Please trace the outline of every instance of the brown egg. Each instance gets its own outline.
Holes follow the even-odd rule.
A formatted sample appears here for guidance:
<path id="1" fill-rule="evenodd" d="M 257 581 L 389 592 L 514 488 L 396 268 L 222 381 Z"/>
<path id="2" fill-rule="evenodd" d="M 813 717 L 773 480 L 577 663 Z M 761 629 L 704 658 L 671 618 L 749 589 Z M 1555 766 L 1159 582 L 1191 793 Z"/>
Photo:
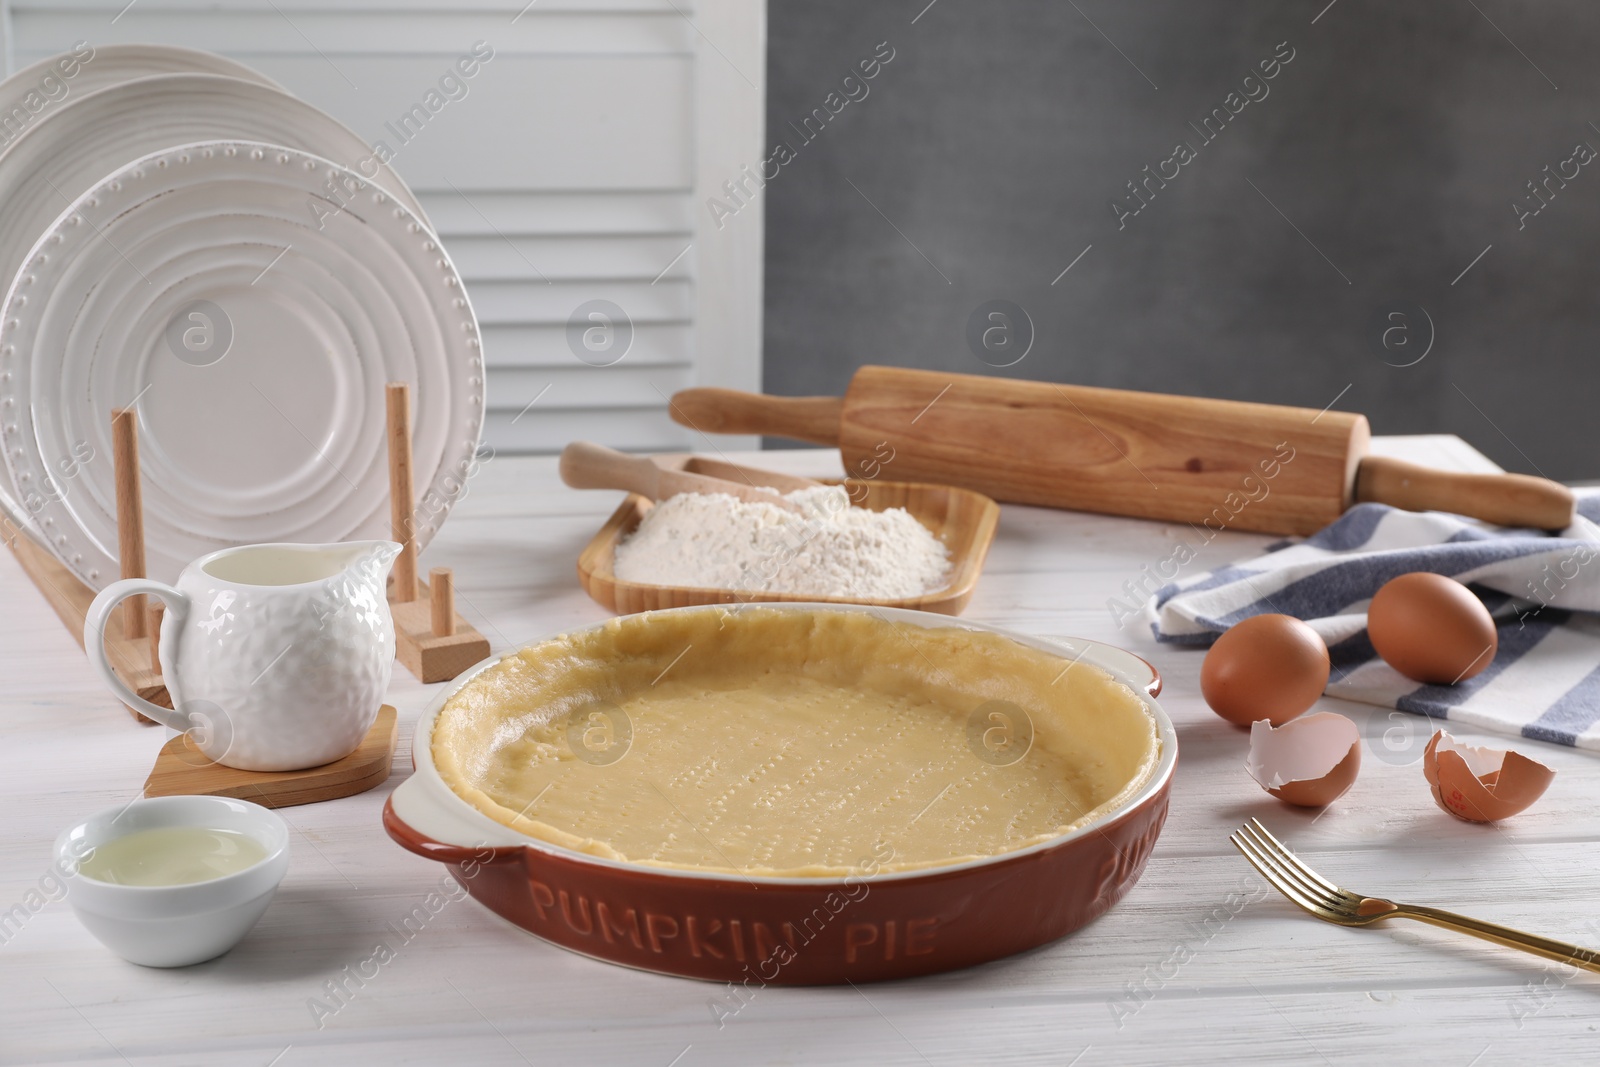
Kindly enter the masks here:
<path id="1" fill-rule="evenodd" d="M 1276 729 L 1265 719 L 1252 724 L 1246 769 L 1262 788 L 1278 799 L 1297 806 L 1322 807 L 1341 797 L 1355 782 L 1360 766 L 1360 731 L 1348 717 L 1324 711 L 1293 720 Z"/>
<path id="2" fill-rule="evenodd" d="M 1209 649 L 1201 669 L 1201 689 L 1207 703 L 1220 717 L 1242 727 L 1263 719 L 1278 727 L 1309 709 L 1323 692 L 1330 674 L 1329 652 L 1321 637 L 1303 621 L 1283 614 L 1265 614 L 1244 619 L 1222 634 Z"/>
<path id="3" fill-rule="evenodd" d="M 1483 823 L 1497 821 L 1524 811 L 1542 796 L 1555 776 L 1554 770 L 1517 752 L 1466 746 L 1459 743 L 1445 731 L 1440 730 L 1433 735 L 1424 752 L 1423 770 L 1437 804 L 1445 811 L 1466 821 Z"/>
<path id="4" fill-rule="evenodd" d="M 1424 571 L 1400 575 L 1384 585 L 1372 599 L 1368 612 L 1368 633 L 1375 650 L 1391 667 L 1412 680 L 1437 685 L 1453 684 L 1480 673 L 1494 658 L 1498 642 L 1495 623 L 1483 603 L 1462 584 L 1445 576 Z"/>

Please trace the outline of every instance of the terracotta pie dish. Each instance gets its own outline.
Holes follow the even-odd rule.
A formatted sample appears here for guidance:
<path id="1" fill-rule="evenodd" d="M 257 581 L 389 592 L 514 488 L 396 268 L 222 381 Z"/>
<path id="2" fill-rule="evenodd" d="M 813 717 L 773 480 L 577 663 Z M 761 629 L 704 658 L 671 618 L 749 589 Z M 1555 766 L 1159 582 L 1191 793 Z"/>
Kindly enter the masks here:
<path id="1" fill-rule="evenodd" d="M 610 962 L 674 975 L 756 985 L 865 982 L 935 973 L 996 959 L 1058 938 L 1098 917 L 1126 894 L 1141 874 L 1164 821 L 1177 753 L 1175 730 L 1154 699 L 1160 679 L 1140 657 L 1096 642 L 1049 642 L 926 613 L 826 604 L 688 607 L 626 616 L 550 639 L 473 670 L 442 693 L 416 726 L 413 773 L 384 806 L 384 827 L 402 847 L 450 866 L 463 887 L 491 910 L 547 941 Z"/>

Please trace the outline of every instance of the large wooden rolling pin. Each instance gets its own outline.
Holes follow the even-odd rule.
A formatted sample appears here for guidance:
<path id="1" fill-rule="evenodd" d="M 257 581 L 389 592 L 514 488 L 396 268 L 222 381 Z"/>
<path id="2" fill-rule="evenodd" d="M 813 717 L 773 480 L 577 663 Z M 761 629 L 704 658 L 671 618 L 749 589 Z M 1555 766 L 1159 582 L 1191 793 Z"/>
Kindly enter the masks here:
<path id="1" fill-rule="evenodd" d="M 783 398 L 712 388 L 687 389 L 674 395 L 670 410 L 675 421 L 704 432 L 774 435 L 839 446 L 850 476 L 938 482 L 980 491 L 1000 500 L 1188 523 L 1198 527 L 1306 535 L 1337 519 L 1353 502 L 1375 501 L 1413 510 L 1445 510 L 1505 525 L 1560 529 L 1573 521 L 1573 494 L 1558 482 L 1518 474 L 1455 474 L 1366 454 L 1370 440 L 1369 422 L 1360 414 L 866 365 L 856 373 L 845 396 Z"/>

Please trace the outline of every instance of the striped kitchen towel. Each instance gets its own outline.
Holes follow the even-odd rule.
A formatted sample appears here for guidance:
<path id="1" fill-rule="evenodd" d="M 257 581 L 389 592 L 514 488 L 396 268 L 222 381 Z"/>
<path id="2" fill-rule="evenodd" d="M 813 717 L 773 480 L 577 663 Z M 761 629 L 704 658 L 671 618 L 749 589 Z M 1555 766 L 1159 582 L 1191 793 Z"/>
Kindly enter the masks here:
<path id="1" fill-rule="evenodd" d="M 1600 751 L 1600 492 L 1580 490 L 1576 523 L 1557 534 L 1489 526 L 1458 516 L 1435 512 L 1414 513 L 1376 504 L 1360 504 L 1311 538 L 1272 545 L 1261 557 L 1166 584 L 1153 598 L 1155 636 L 1161 642 L 1208 646 L 1218 634 L 1243 618 L 1272 611 L 1300 617 L 1328 642 L 1333 668 L 1327 695 L 1468 724 L 1481 729 Z M 1366 610 L 1372 596 L 1390 578 L 1413 571 L 1433 571 L 1466 583 L 1486 604 L 1499 625 L 1499 648 L 1493 663 L 1478 675 L 1452 686 L 1424 685 L 1405 678 L 1377 657 L 1366 634 Z"/>

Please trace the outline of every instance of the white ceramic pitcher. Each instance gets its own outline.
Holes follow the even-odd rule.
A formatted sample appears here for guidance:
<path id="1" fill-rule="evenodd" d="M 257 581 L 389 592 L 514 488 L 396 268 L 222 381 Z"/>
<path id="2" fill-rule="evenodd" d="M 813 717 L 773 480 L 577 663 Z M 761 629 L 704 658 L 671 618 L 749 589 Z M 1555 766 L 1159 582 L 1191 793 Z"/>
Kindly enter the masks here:
<path id="1" fill-rule="evenodd" d="M 119 699 L 146 716 L 188 735 L 204 755 L 217 763 L 244 770 L 283 771 L 319 766 L 354 752 L 374 721 L 389 683 L 395 652 L 393 621 L 385 593 L 386 575 L 401 546 L 388 540 L 326 544 L 262 544 L 223 549 L 191 562 L 173 587 L 150 579 L 125 579 L 109 585 L 93 600 L 86 617 L 90 663 Z M 128 596 L 154 594 L 165 603 L 158 657 L 174 709 L 163 708 L 136 695 L 112 670 L 101 635 L 112 611 Z"/>

